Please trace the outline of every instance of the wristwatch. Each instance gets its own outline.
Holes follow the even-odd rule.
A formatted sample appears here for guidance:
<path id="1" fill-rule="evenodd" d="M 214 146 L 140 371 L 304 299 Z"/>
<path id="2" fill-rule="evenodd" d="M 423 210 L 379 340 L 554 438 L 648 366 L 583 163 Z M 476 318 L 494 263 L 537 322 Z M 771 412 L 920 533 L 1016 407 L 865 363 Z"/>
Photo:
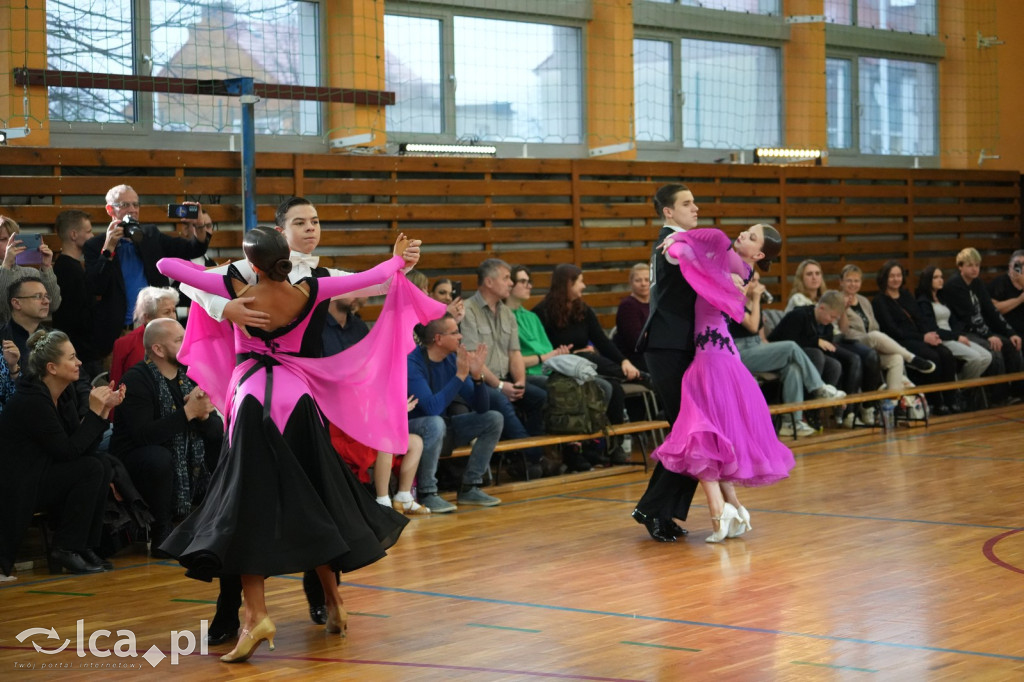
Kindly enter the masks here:
<path id="1" fill-rule="evenodd" d="M 105 249 L 101 251 L 101 255 L 108 260 L 112 260 L 114 254 L 111 250 L 107 249 Z"/>

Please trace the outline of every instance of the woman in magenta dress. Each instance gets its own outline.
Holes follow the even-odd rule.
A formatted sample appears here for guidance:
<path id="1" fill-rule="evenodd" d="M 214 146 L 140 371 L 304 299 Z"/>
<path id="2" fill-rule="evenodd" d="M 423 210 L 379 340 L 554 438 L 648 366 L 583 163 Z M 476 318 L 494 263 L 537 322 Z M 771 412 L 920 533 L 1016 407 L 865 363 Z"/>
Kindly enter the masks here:
<path id="1" fill-rule="evenodd" d="M 707 542 L 720 542 L 727 537 L 737 537 L 751 528 L 749 512 L 740 504 L 733 484 L 748 486 L 767 485 L 786 477 L 795 463 L 791 451 L 778 441 L 765 400 L 752 374 L 742 363 L 727 328 L 728 316 L 740 322 L 744 314 L 744 297 L 741 286 L 749 277 L 753 263 L 765 270 L 782 246 L 778 231 L 769 226 L 755 225 L 739 235 L 730 249 L 730 239 L 717 229 L 696 229 L 677 233 L 666 240 L 668 257 L 677 260 L 684 276 L 696 291 L 695 320 L 696 357 L 682 378 L 681 410 L 670 434 L 653 454 L 668 470 L 698 478 L 706 495 L 714 529 Z"/>
<path id="2" fill-rule="evenodd" d="M 419 293 L 403 276 L 393 277 L 404 265 L 405 236 L 399 237 L 394 257 L 366 272 L 330 278 L 306 278 L 293 285 L 288 282 L 289 248 L 283 236 L 273 228 L 259 227 L 245 234 L 243 251 L 259 277 L 256 285 L 247 285 L 232 268 L 223 276 L 178 259 L 164 259 L 157 264 L 162 274 L 223 297 L 253 296 L 251 306 L 272 316 L 268 330 L 234 328 L 234 348 L 224 349 L 223 336 L 212 326 L 208 334 L 193 332 L 191 375 L 228 417 L 226 444 L 203 504 L 175 529 L 160 547 L 185 565 L 189 577 L 206 580 L 219 575 L 241 574 L 245 604 L 245 621 L 236 648 L 221 659 L 226 662 L 245 661 L 264 639 L 272 645 L 276 629 L 267 614 L 263 588 L 265 576 L 301 572 L 315 567 L 326 595 L 328 632 L 344 634 L 346 618 L 333 571 L 351 571 L 379 560 L 397 540 L 408 519 L 376 503 L 332 449 L 323 416 L 372 448 L 404 453 L 407 443 L 405 355 L 412 349 L 411 327 L 443 314 L 444 306 Z M 364 342 L 330 358 L 305 357 L 304 349 L 321 330 L 309 330 L 310 316 L 321 301 L 394 278 L 380 319 Z M 213 321 L 197 316 L 197 331 Z"/>

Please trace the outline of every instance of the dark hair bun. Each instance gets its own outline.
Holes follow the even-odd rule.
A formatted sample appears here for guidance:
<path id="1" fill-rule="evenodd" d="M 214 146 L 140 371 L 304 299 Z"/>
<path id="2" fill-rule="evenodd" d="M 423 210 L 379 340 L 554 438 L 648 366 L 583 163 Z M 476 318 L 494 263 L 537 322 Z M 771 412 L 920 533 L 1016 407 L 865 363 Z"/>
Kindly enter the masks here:
<path id="1" fill-rule="evenodd" d="M 266 275 L 273 281 L 285 281 L 292 269 L 292 263 L 286 258 L 276 261 Z"/>

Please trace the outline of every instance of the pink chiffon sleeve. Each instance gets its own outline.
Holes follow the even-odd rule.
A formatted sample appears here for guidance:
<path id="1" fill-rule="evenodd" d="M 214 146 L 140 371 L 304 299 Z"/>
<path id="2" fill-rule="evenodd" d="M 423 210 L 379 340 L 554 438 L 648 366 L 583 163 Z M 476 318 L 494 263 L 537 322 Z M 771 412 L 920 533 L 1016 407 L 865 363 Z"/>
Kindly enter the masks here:
<path id="1" fill-rule="evenodd" d="M 206 292 L 228 298 L 229 294 L 223 273 L 219 273 L 205 270 L 204 266 L 193 263 L 189 261 L 176 258 L 162 258 L 157 263 L 158 270 L 167 277 L 189 285 Z"/>
<path id="2" fill-rule="evenodd" d="M 744 297 L 733 281 L 732 241 L 719 229 L 703 228 L 679 232 L 672 236 L 673 242 L 667 249 L 667 254 L 678 260 L 682 275 L 700 297 L 739 323 L 744 317 Z"/>

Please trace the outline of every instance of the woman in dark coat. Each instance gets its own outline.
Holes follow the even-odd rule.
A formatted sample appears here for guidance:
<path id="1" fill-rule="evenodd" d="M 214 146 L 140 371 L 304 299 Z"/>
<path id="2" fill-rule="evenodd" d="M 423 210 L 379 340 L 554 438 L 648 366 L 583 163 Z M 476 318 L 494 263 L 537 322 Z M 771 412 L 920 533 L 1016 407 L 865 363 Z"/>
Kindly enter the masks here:
<path id="1" fill-rule="evenodd" d="M 72 344 L 64 332 L 39 330 L 27 340 L 30 351 L 26 376 L 20 377 L 16 390 L 0 414 L 0 442 L 4 443 L 2 462 L 4 473 L 0 487 L 0 572 L 10 574 L 18 547 L 35 511 L 45 510 L 57 521 L 49 561 L 74 573 L 96 573 L 113 567 L 94 552 L 100 542 L 105 504 L 112 473 L 108 463 L 93 455 L 107 425 L 110 410 L 121 402 L 125 393 L 106 385 L 92 389 L 87 408 L 81 411 L 73 384 L 78 380 L 81 363 Z"/>

